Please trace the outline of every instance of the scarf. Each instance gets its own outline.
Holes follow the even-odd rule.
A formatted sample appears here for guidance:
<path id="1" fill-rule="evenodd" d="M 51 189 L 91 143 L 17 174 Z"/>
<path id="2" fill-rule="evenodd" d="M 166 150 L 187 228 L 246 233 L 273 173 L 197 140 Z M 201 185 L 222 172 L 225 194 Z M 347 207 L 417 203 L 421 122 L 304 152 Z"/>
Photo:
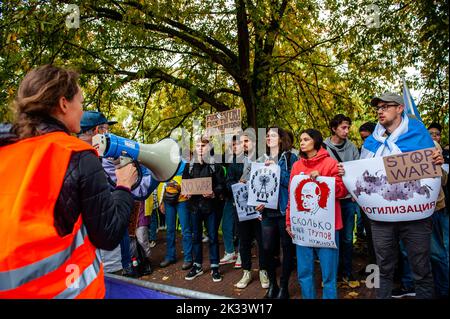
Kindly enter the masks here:
<path id="1" fill-rule="evenodd" d="M 378 122 L 372 135 L 368 137 L 364 143 L 361 153 L 361 159 L 375 157 L 382 157 L 384 156 L 434 147 L 434 144 L 428 131 L 422 122 L 414 118 L 410 118 L 404 113 L 401 124 L 388 136 L 384 136 L 386 129 Z"/>

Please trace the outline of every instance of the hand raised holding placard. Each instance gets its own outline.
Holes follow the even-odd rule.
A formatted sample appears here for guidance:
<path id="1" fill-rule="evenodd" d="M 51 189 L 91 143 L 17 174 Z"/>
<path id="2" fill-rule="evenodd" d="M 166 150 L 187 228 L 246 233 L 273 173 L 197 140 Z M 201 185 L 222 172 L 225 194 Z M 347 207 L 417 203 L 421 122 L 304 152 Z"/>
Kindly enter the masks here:
<path id="1" fill-rule="evenodd" d="M 342 163 L 338 163 L 337 168 L 338 166 L 338 175 L 340 176 L 344 176 L 345 174 L 345 170 Z"/>
<path id="2" fill-rule="evenodd" d="M 441 151 L 440 151 L 436 149 L 433 153 L 431 157 L 432 157 L 432 163 L 435 165 L 440 165 L 444 164 L 444 159 L 442 155 Z"/>
<path id="3" fill-rule="evenodd" d="M 261 204 L 255 207 L 256 212 L 257 211 L 262 212 L 264 210 L 265 206 L 264 204 Z"/>
<path id="4" fill-rule="evenodd" d="M 316 171 L 312 171 L 309 175 L 311 179 L 316 180 L 319 175 L 320 175 L 319 171 L 315 170 Z"/>

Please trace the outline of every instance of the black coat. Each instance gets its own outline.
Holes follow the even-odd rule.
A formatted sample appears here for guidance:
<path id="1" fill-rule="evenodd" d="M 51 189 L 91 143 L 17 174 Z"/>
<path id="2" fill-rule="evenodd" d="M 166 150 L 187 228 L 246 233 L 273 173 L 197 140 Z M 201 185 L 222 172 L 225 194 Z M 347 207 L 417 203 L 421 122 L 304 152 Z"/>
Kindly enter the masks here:
<path id="1" fill-rule="evenodd" d="M 130 192 L 123 189 L 117 189 L 111 192 L 110 187 L 100 161 L 98 157 L 91 151 L 75 152 L 71 157 L 64 179 L 62 187 L 54 209 L 54 225 L 58 233 L 62 237 L 72 232 L 75 223 L 81 214 L 90 240 L 95 247 L 112 251 L 119 244 L 127 228 L 134 201 Z M 64 125 L 55 119 L 49 118 L 38 127 L 43 134 L 58 131 L 68 132 Z M 17 137 L 10 133 L 6 126 L 1 126 L 0 131 L 0 146 L 12 143 L 17 141 Z"/>

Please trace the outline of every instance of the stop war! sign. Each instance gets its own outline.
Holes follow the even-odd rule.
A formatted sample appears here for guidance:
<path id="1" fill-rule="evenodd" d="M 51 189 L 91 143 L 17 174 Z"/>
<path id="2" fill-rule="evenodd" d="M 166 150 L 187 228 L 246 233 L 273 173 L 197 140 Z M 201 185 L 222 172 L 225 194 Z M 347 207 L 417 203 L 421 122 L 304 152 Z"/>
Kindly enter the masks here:
<path id="1" fill-rule="evenodd" d="M 387 179 L 390 184 L 427 178 L 438 177 L 442 175 L 442 170 L 431 162 L 434 148 L 429 148 L 410 152 L 402 153 L 384 157 L 383 158 Z"/>

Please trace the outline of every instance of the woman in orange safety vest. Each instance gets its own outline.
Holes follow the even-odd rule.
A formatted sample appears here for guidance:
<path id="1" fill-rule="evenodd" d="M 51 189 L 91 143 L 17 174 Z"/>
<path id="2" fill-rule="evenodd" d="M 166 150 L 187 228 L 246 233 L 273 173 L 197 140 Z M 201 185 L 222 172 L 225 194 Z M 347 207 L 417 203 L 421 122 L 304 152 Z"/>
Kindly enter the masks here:
<path id="1" fill-rule="evenodd" d="M 15 119 L 13 124 L 0 126 L 0 178 L 4 183 L 0 190 L 0 298 L 103 298 L 105 294 L 103 268 L 97 248 L 112 249 L 118 245 L 127 226 L 133 203 L 130 189 L 137 177 L 136 170 L 131 164 L 116 171 L 118 187 L 111 192 L 96 151 L 93 147 L 69 134 L 79 133 L 83 99 L 77 73 L 50 65 L 45 65 L 29 72 L 21 83 L 14 103 Z"/>

